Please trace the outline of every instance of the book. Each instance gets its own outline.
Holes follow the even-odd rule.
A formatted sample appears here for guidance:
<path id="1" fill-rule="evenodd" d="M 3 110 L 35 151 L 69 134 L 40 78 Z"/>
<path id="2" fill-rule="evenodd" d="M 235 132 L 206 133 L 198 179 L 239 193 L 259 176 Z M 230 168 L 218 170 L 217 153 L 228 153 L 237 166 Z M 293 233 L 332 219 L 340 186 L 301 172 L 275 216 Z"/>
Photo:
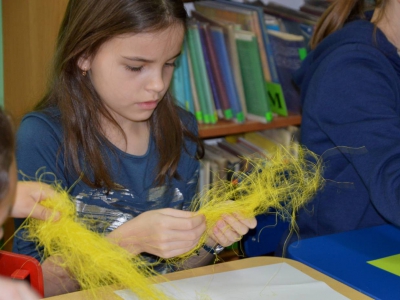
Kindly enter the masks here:
<path id="1" fill-rule="evenodd" d="M 192 88 L 192 84 L 190 78 L 189 66 L 188 61 L 188 50 L 187 41 L 184 40 L 181 56 L 182 56 L 181 61 L 182 72 L 184 85 L 184 89 L 185 105 L 186 109 L 192 113 L 195 114 L 194 101 L 193 102 Z"/>
<path id="2" fill-rule="evenodd" d="M 184 78 L 183 71 L 183 67 L 181 62 L 182 58 L 182 56 L 181 56 L 177 58 L 176 62 L 176 66 L 174 70 L 172 79 L 171 81 L 170 90 L 174 98 L 176 104 L 185 109 L 186 109 L 185 98 Z"/>
<path id="3" fill-rule="evenodd" d="M 266 158 L 268 154 L 268 153 L 265 149 L 258 145 L 250 141 L 244 137 L 239 137 L 237 140 L 237 145 L 240 147 L 244 147 L 248 149 L 253 152 L 251 155 L 250 155 L 246 157 L 253 158 L 255 157 L 260 158 Z"/>
<path id="4" fill-rule="evenodd" d="M 209 23 L 201 22 L 201 29 L 203 38 L 202 42 L 204 49 L 205 54 L 207 54 L 207 68 L 209 71 L 209 76 L 212 80 L 215 86 L 214 96 L 214 100 L 218 99 L 219 104 L 222 114 L 221 112 L 222 117 L 228 120 L 232 119 L 232 109 L 231 109 L 226 88 L 224 84 L 222 75 L 219 67 L 217 55 L 216 50 L 214 44 L 212 40 L 211 32 Z M 217 101 L 215 101 L 216 105 L 217 107 Z"/>
<path id="5" fill-rule="evenodd" d="M 206 23 L 198 22 L 199 33 L 201 46 L 208 79 L 210 86 L 212 94 L 213 103 L 212 108 L 215 109 L 219 118 L 224 118 L 221 105 L 220 96 L 218 92 L 217 87 L 216 79 L 212 70 L 211 53 L 207 46 L 206 35 L 206 31 L 208 26 Z"/>
<path id="6" fill-rule="evenodd" d="M 236 23 L 241 25 L 243 30 L 253 31 L 256 34 L 260 51 L 261 58 L 265 80 L 271 81 L 271 74 L 264 45 L 262 30 L 265 30 L 265 26 L 260 26 L 261 23 L 258 20 L 258 14 L 256 11 L 231 5 L 230 6 L 231 2 L 226 3 L 222 3 L 214 1 L 202 1 L 194 3 L 196 10 L 212 18 L 217 18 Z M 264 20 L 261 21 L 264 23 Z"/>
<path id="7" fill-rule="evenodd" d="M 257 40 L 253 32 L 238 30 L 235 33 L 239 59 L 239 63 L 243 81 L 247 110 L 247 118 L 253 120 L 265 123 L 272 121 L 273 115 L 269 103 L 264 78 L 261 67 L 261 61 L 259 51 L 257 44 Z"/>
<path id="8" fill-rule="evenodd" d="M 230 65 L 231 72 L 233 73 L 233 77 L 236 89 L 237 96 L 239 100 L 241 106 L 241 110 L 242 116 L 239 117 L 245 121 L 247 113 L 247 110 L 245 102 L 245 98 L 241 74 L 239 64 L 235 38 L 234 36 L 234 32 L 236 29 L 240 29 L 240 25 L 235 23 L 219 19 L 214 19 L 204 15 L 197 11 L 192 11 L 192 17 L 202 22 L 206 22 L 210 24 L 213 28 L 219 28 L 222 30 L 225 40 L 228 58 Z M 216 69 L 221 70 L 221 66 Z M 226 90 L 228 87 L 224 85 Z M 214 47 L 215 50 L 215 44 Z M 220 64 L 220 62 L 217 63 Z"/>
<path id="9" fill-rule="evenodd" d="M 205 152 L 204 159 L 206 159 L 214 163 L 214 168 L 212 176 L 212 179 L 218 179 L 225 180 L 227 179 L 228 159 L 220 155 L 216 155 L 213 151 L 211 151 L 205 147 Z M 209 145 L 208 148 L 210 147 Z"/>
<path id="10" fill-rule="evenodd" d="M 256 6 L 249 3 L 243 3 L 225 0 L 215 0 L 226 5 L 231 5 L 240 8 L 248 10 L 255 11 L 258 15 L 257 19 L 258 23 L 258 26 L 255 25 L 260 31 L 259 35 L 261 36 L 264 50 L 266 53 L 266 57 L 268 66 L 270 73 L 270 79 L 266 77 L 267 81 L 278 83 L 278 77 L 277 73 L 273 54 L 272 49 L 267 32 L 267 29 L 265 25 L 265 15 L 262 7 Z M 261 44 L 261 39 L 257 41 Z M 260 51 L 262 51 L 262 47 L 260 47 Z"/>
<path id="11" fill-rule="evenodd" d="M 226 47 L 224 34 L 221 28 L 212 26 L 211 28 L 211 34 L 213 42 L 215 46 L 216 52 L 218 59 L 224 84 L 225 84 L 227 93 L 228 93 L 228 98 L 230 102 L 230 106 L 235 120 L 240 123 L 244 122 L 244 116 L 241 104 L 232 71 L 231 66 L 228 55 L 227 47 Z"/>
<path id="12" fill-rule="evenodd" d="M 218 146 L 218 144 L 213 145 L 205 144 L 205 153 L 211 157 L 215 161 L 216 161 L 219 166 L 219 173 L 221 178 L 230 181 L 233 173 L 240 171 L 241 162 L 240 158 L 226 151 Z"/>
<path id="13" fill-rule="evenodd" d="M 213 183 L 221 180 L 220 173 L 219 175 L 220 171 L 219 166 L 216 161 L 210 158 L 210 169 L 209 186 L 211 187 Z"/>
<path id="14" fill-rule="evenodd" d="M 278 17 L 266 14 L 264 14 L 264 18 L 265 26 L 267 30 L 271 30 L 282 31 L 282 20 L 279 18 Z"/>
<path id="15" fill-rule="evenodd" d="M 235 142 L 231 142 L 227 141 L 228 136 L 227 138 L 219 142 L 218 145 L 221 148 L 240 158 L 241 160 L 241 171 L 248 170 L 246 169 L 250 166 L 246 166 L 246 162 L 245 159 L 248 158 L 258 158 L 265 157 L 265 156 L 259 148 L 255 147 L 246 142 L 240 142 L 241 137 L 235 138 Z"/>
<path id="16" fill-rule="evenodd" d="M 281 145 L 287 149 L 290 145 L 292 141 L 293 137 L 293 133 L 286 127 L 283 128 L 277 128 L 259 131 L 259 133 L 270 140 L 271 140 L 277 144 Z"/>
<path id="17" fill-rule="evenodd" d="M 306 50 L 304 42 L 304 37 L 301 35 L 296 35 L 275 31 L 268 31 L 273 49 L 280 83 L 283 91 L 285 105 L 288 111 L 298 114 L 302 113 L 301 112 L 300 92 L 293 82 L 292 77 L 294 72 L 300 68 L 302 61 L 306 55 Z"/>
<path id="18" fill-rule="evenodd" d="M 248 141 L 264 150 L 267 154 L 274 154 L 277 150 L 278 146 L 273 140 L 269 139 L 265 136 L 258 132 L 249 132 L 244 134 L 244 138 Z"/>
<path id="19" fill-rule="evenodd" d="M 201 199 L 206 202 L 207 198 L 205 197 L 206 193 L 209 188 L 210 178 L 210 161 L 206 159 L 202 159 L 200 162 L 199 178 L 198 185 L 198 193 Z M 203 204 L 202 202 L 201 205 Z"/>
<path id="20" fill-rule="evenodd" d="M 284 6 L 274 2 L 270 2 L 267 4 L 262 6 L 265 13 L 276 16 L 280 18 L 282 23 L 281 30 L 288 33 L 298 35 L 303 35 L 305 41 L 305 45 L 308 45 L 314 30 L 315 26 L 318 21 L 319 17 L 308 13 Z"/>
<path id="21" fill-rule="evenodd" d="M 275 142 L 276 144 L 281 145 L 291 153 L 294 157 L 298 157 L 298 150 L 300 143 L 299 134 L 300 136 L 300 131 L 299 127 L 293 126 L 288 126 L 288 127 L 265 130 L 258 132 L 267 138 Z"/>
<path id="22" fill-rule="evenodd" d="M 189 75 L 191 91 L 192 98 L 193 102 L 194 112 L 196 119 L 199 124 L 203 124 L 203 116 L 198 98 L 198 96 L 194 75 L 191 58 L 189 54 L 187 55 L 188 67 Z"/>
<path id="23" fill-rule="evenodd" d="M 174 71 L 172 80 L 170 90 L 176 101 L 178 105 L 187 110 L 195 114 L 195 111 L 193 103 L 192 94 L 192 90 L 190 80 L 190 76 L 188 66 L 187 50 L 187 46 L 185 42 L 184 42 L 182 47 L 182 51 L 180 56 L 176 59 L 176 66 Z"/>
<path id="24" fill-rule="evenodd" d="M 203 122 L 206 124 L 215 124 L 217 120 L 217 115 L 214 109 L 214 101 L 207 73 L 202 49 L 199 31 L 197 22 L 190 22 L 188 25 L 187 35 L 189 50 L 189 54 L 191 58 L 192 66 L 198 98 L 200 105 L 203 117 Z"/>

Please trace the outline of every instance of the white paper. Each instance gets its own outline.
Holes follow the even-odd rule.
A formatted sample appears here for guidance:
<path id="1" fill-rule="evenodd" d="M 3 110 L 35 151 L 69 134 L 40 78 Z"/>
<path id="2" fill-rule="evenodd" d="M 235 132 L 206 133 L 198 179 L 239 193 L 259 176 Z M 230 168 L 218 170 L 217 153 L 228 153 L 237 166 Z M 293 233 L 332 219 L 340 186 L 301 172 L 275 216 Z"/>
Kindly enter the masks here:
<path id="1" fill-rule="evenodd" d="M 245 300 L 270 299 L 279 300 L 283 299 L 310 300 L 316 299 L 333 300 L 348 299 L 328 286 L 325 282 L 318 281 L 307 275 L 295 268 L 285 263 L 268 265 L 226 272 L 161 283 L 156 285 L 161 290 L 167 295 L 177 300 L 194 300 L 201 299 L 224 300 L 232 300 L 241 299 Z M 114 292 L 125 300 L 138 299 L 132 291 L 128 290 L 120 290 Z"/>

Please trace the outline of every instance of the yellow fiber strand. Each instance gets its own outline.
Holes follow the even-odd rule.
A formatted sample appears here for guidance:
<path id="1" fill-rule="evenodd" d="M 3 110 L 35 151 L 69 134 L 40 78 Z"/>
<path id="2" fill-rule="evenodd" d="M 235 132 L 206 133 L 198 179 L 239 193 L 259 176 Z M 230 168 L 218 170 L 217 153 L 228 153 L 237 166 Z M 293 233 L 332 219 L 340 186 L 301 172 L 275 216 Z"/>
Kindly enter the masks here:
<path id="1" fill-rule="evenodd" d="M 323 187 L 325 181 L 322 176 L 322 162 L 316 154 L 299 146 L 297 157 L 291 154 L 291 150 L 279 146 L 275 153 L 266 159 L 246 159 L 248 166 L 252 170 L 248 174 L 244 172 L 235 173 L 231 182 L 222 180 L 217 181 L 204 191 L 201 198 L 194 202 L 193 211 L 206 215 L 207 229 L 196 248 L 176 258 L 169 259 L 169 263 L 179 264 L 199 250 L 218 221 L 225 215 L 238 213 L 245 218 L 251 218 L 266 212 L 271 208 L 275 209 L 278 215 L 284 220 L 290 220 L 292 229 L 296 231 L 295 215 L 300 208 L 313 198 L 317 191 Z M 207 202 L 202 200 L 207 198 Z"/>
<path id="2" fill-rule="evenodd" d="M 45 257 L 59 258 L 59 265 L 65 268 L 77 281 L 83 290 L 88 290 L 95 299 L 96 288 L 111 285 L 117 285 L 124 288 L 128 288 L 135 292 L 140 299 L 171 299 L 150 284 L 155 282 L 148 277 L 156 274 L 139 256 L 133 256 L 123 248 L 112 243 L 101 235 L 91 231 L 84 225 L 75 221 L 76 215 L 75 206 L 66 191 L 60 191 L 60 194 L 53 198 L 43 201 L 42 204 L 61 213 L 61 217 L 56 213 L 46 221 L 30 219 L 26 226 L 28 230 L 27 238 L 36 240 L 39 246 L 44 248 Z"/>
<path id="3" fill-rule="evenodd" d="M 287 219 L 291 221 L 292 228 L 295 228 L 295 213 L 325 184 L 322 175 L 322 163 L 317 155 L 306 149 L 300 148 L 297 157 L 292 156 L 290 149 L 279 148 L 273 156 L 267 159 L 247 159 L 248 169 L 252 172 L 241 172 L 235 173 L 231 182 L 220 180 L 216 182 L 205 192 L 199 194 L 191 210 L 206 216 L 207 229 L 195 249 L 178 257 L 169 259 L 168 263 L 179 265 L 199 250 L 216 224 L 226 214 L 239 214 L 244 218 L 250 218 L 274 208 L 282 219 Z M 55 212 L 60 212 L 61 216 L 55 213 L 53 217 L 46 221 L 42 221 L 30 219 L 25 227 L 28 231 L 27 238 L 38 242 L 39 246 L 43 247 L 45 257 L 51 256 L 63 261 L 61 265 L 77 280 L 83 290 L 88 290 L 94 294 L 96 289 L 103 286 L 114 285 L 134 291 L 138 297 L 145 299 L 168 299 L 170 298 L 152 286 L 153 281 L 149 277 L 156 273 L 138 256 L 133 256 L 124 249 L 110 242 L 102 235 L 91 231 L 82 223 L 76 222 L 76 213 L 74 203 L 65 191 L 61 191 L 56 197 L 42 202 L 43 205 L 53 208 Z"/>

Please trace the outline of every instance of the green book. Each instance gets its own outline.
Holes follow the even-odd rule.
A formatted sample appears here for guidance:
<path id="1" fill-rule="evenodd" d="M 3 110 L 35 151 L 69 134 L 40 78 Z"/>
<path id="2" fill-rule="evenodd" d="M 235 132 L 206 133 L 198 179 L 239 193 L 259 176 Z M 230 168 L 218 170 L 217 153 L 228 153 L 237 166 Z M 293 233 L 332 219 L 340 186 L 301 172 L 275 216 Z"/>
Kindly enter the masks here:
<path id="1" fill-rule="evenodd" d="M 202 112 L 198 98 L 198 94 L 196 86 L 195 78 L 194 77 L 193 64 L 191 60 L 191 59 L 189 52 L 187 56 L 188 62 L 188 66 L 190 85 L 191 89 L 192 97 L 196 119 L 198 123 L 202 124 L 204 123 L 203 112 Z"/>
<path id="2" fill-rule="evenodd" d="M 272 121 L 273 116 L 268 98 L 264 76 L 258 46 L 256 35 L 253 32 L 241 30 L 235 30 L 235 36 L 239 61 L 240 69 L 242 77 L 247 110 L 247 118 L 265 123 Z"/>
<path id="3" fill-rule="evenodd" d="M 188 25 L 187 37 L 188 43 L 189 53 L 192 63 L 193 73 L 199 102 L 203 117 L 203 122 L 206 124 L 215 124 L 217 120 L 216 112 L 213 105 L 214 101 L 208 77 L 204 59 L 202 49 L 198 27 L 196 23 L 192 23 Z"/>

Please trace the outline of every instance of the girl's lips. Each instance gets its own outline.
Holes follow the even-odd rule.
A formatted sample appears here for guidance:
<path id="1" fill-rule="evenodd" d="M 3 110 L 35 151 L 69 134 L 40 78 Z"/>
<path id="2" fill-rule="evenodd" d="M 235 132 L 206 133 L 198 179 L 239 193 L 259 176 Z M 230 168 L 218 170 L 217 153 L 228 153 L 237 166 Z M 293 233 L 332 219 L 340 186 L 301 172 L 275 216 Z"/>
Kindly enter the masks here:
<path id="1" fill-rule="evenodd" d="M 155 109 L 158 104 L 158 100 L 153 100 L 155 101 L 147 101 L 138 103 L 139 106 L 143 109 Z"/>

